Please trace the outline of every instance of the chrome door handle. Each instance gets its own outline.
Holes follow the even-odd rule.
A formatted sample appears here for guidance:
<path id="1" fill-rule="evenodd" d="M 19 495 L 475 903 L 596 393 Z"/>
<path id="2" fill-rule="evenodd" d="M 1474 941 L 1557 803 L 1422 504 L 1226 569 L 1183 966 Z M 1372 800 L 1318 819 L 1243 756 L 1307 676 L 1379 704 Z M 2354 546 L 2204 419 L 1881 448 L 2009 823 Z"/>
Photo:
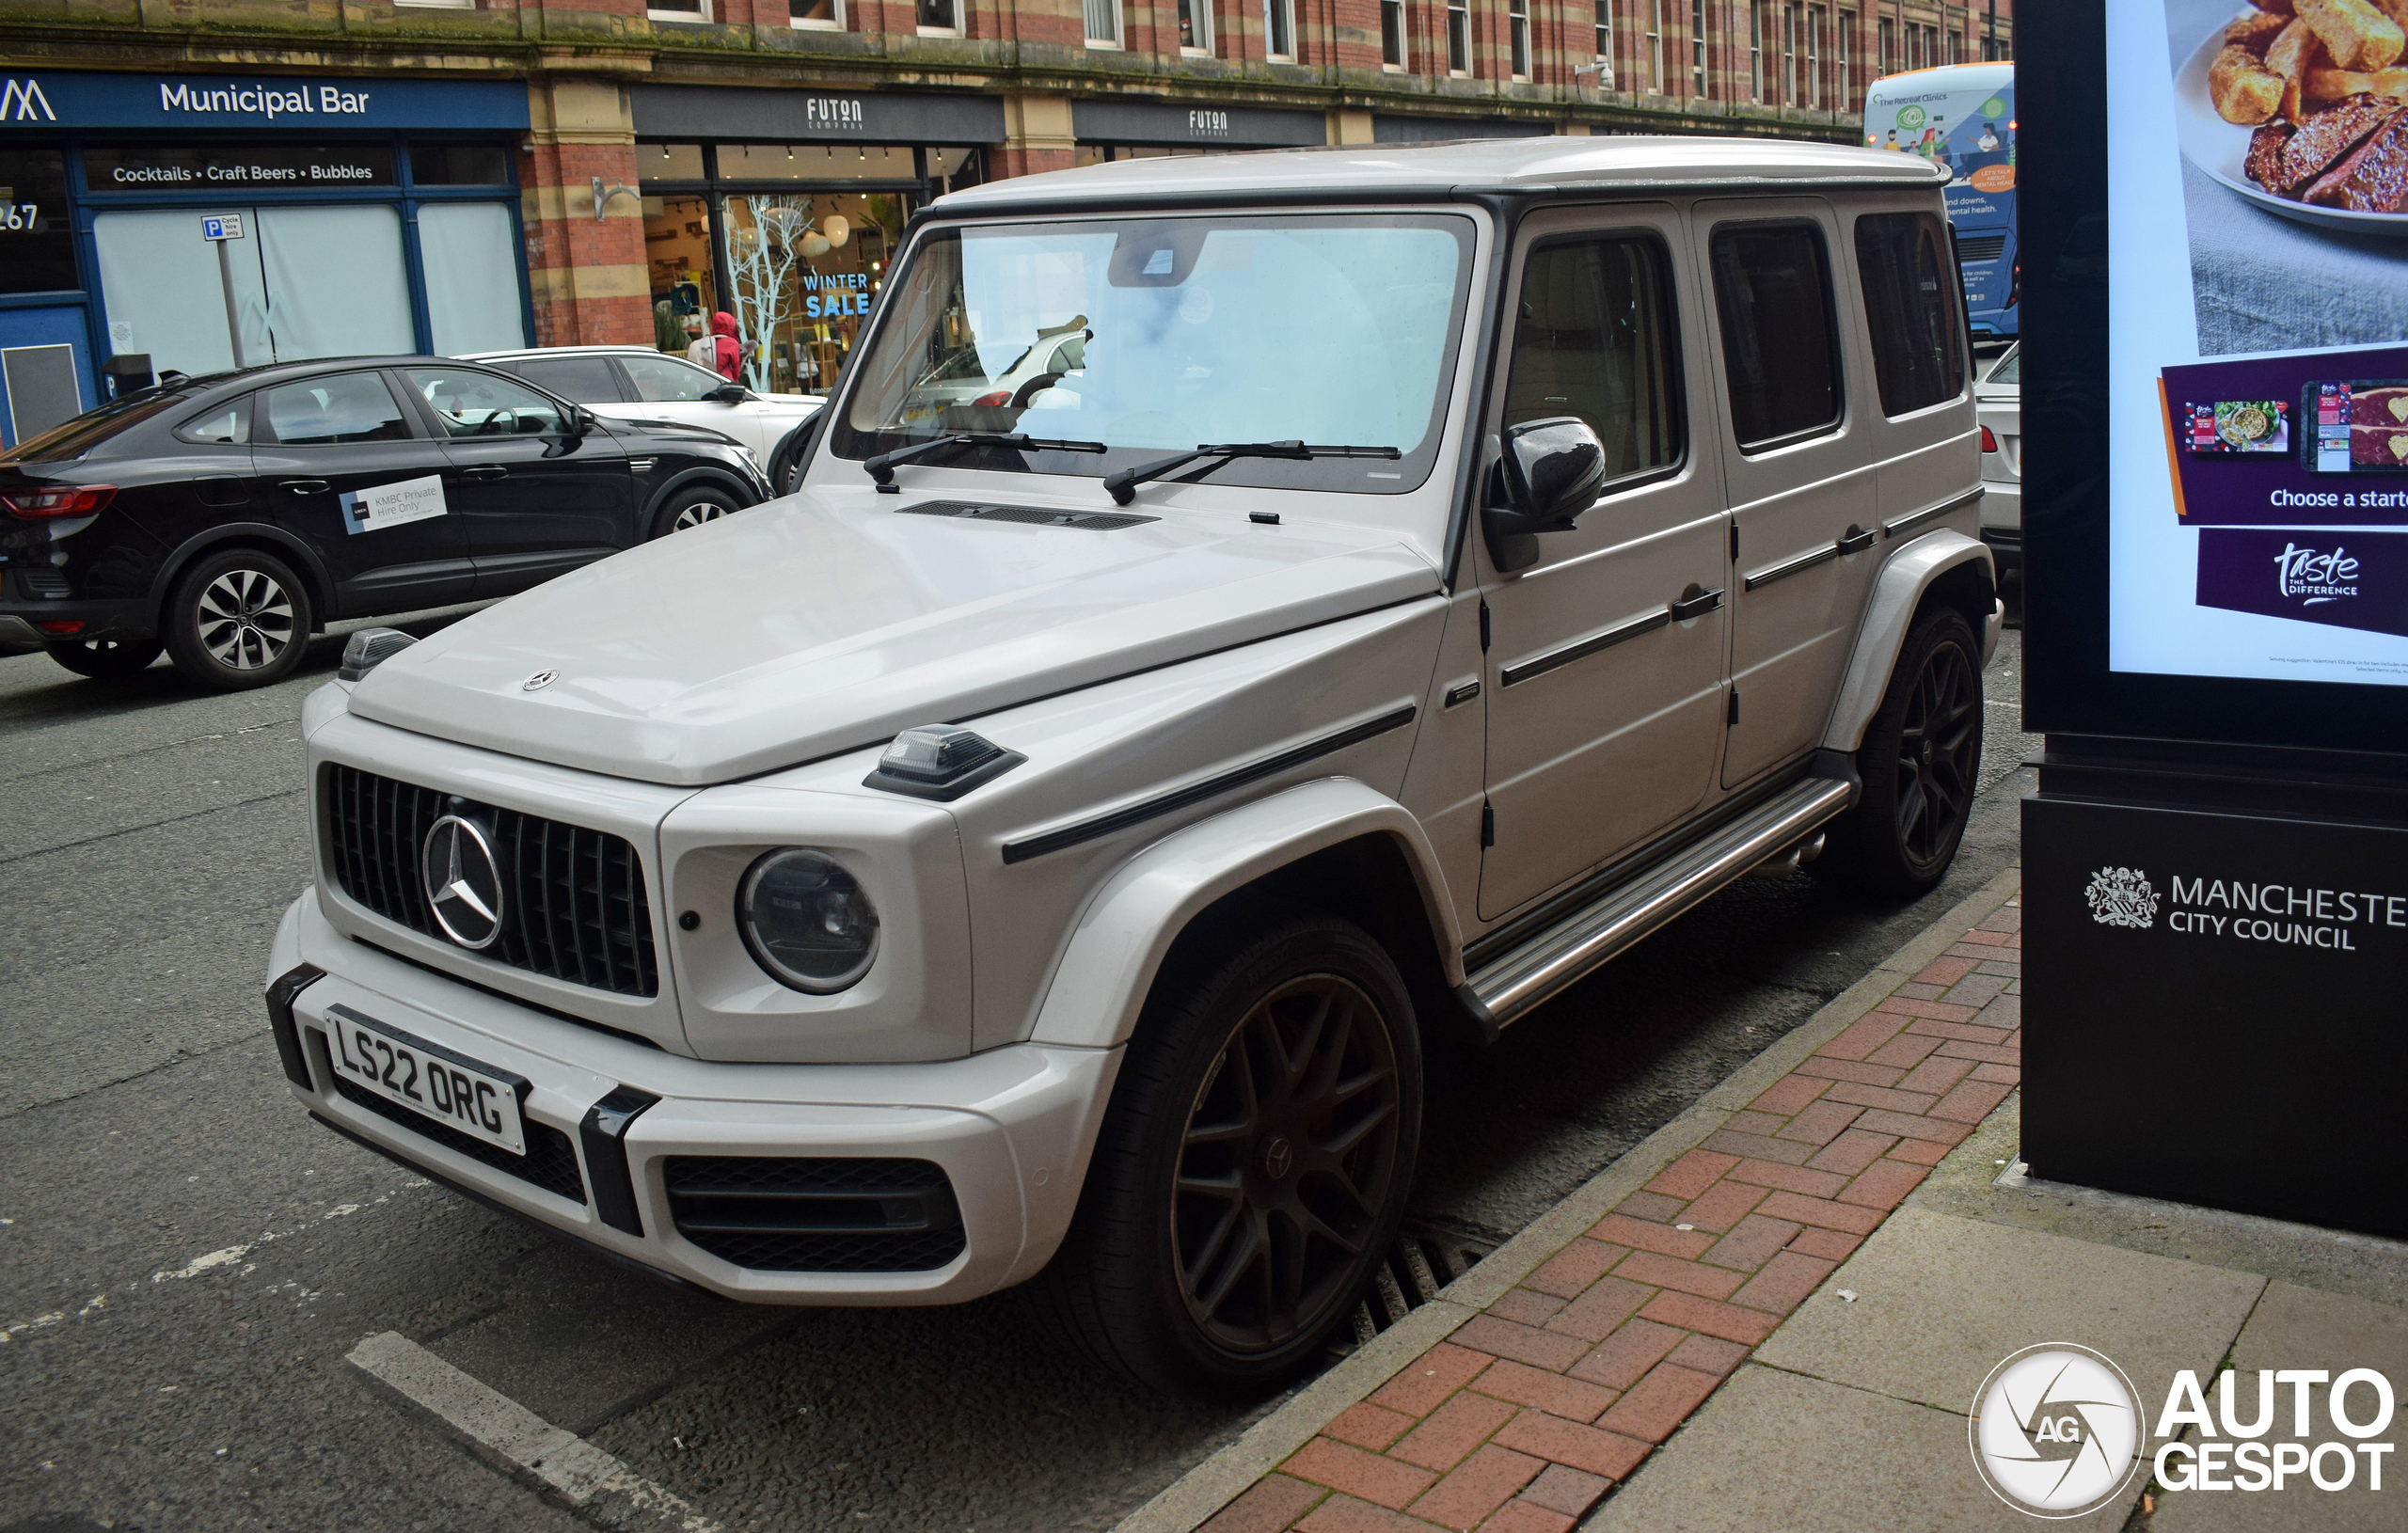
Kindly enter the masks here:
<path id="1" fill-rule="evenodd" d="M 310 495 L 326 492 L 330 487 L 328 482 L 322 480 L 287 480 L 279 482 L 278 487 L 295 495 Z"/>
<path id="2" fill-rule="evenodd" d="M 1718 588 L 1687 599 L 1672 601 L 1667 605 L 1671 621 L 1679 622 L 1701 616 L 1721 607 L 1724 591 Z"/>
<path id="3" fill-rule="evenodd" d="M 462 470 L 462 477 L 472 479 L 497 479 L 507 476 L 509 471 L 506 467 L 496 466 L 478 466 Z"/>

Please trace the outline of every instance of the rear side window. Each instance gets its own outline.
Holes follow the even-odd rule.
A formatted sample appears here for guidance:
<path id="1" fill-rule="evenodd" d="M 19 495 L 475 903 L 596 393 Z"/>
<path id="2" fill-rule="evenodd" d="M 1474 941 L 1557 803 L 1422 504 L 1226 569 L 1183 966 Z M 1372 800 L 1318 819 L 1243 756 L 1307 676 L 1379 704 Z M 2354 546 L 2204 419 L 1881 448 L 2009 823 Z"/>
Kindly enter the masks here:
<path id="1" fill-rule="evenodd" d="M 411 438 L 412 434 L 403 410 L 381 377 L 371 371 L 322 377 L 268 389 L 261 395 L 275 441 L 287 445 L 331 445 Z"/>
<path id="2" fill-rule="evenodd" d="M 1877 379 L 1884 416 L 1894 417 L 1957 397 L 1963 387 L 1963 327 L 1958 309 L 1958 282 L 1945 228 L 1936 215 L 1920 212 L 1864 215 L 1856 221 L 1855 245 Z"/>
<path id="3" fill-rule="evenodd" d="M 1679 396 L 1678 339 L 1662 247 L 1650 238 L 1594 236 L 1542 245 L 1527 259 L 1507 387 L 1505 425 L 1570 414 L 1587 421 L 1606 447 L 1608 480 L 1666 467 L 1681 460 L 1685 424 Z"/>
<path id="4" fill-rule="evenodd" d="M 175 435 L 184 441 L 200 444 L 243 445 L 249 441 L 250 400 L 247 396 L 228 405 L 222 405 L 195 418 L 177 429 Z"/>
<path id="5" fill-rule="evenodd" d="M 618 381 L 608 358 L 600 355 L 523 361 L 509 368 L 535 385 L 574 403 L 592 404 L 621 402 L 622 396 Z"/>
<path id="6" fill-rule="evenodd" d="M 1827 253 L 1819 226 L 1801 222 L 1728 226 L 1715 231 L 1710 247 L 1730 405 L 1737 442 L 1743 451 L 1756 450 L 1836 426 L 1841 417 L 1842 387 Z"/>

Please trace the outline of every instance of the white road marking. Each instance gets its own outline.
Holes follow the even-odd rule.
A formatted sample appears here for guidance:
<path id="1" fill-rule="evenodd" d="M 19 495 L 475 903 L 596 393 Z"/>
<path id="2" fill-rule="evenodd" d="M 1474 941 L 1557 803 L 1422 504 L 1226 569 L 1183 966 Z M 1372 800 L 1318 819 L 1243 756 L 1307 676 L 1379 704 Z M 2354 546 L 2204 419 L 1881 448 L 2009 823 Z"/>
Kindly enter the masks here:
<path id="1" fill-rule="evenodd" d="M 366 1336 L 348 1355 L 347 1361 L 489 1451 L 524 1469 L 580 1509 L 604 1501 L 633 1514 L 610 1519 L 626 1525 L 671 1529 L 683 1533 L 720 1533 L 720 1525 L 658 1485 L 634 1474 L 612 1456 L 544 1419 L 393 1331 Z"/>

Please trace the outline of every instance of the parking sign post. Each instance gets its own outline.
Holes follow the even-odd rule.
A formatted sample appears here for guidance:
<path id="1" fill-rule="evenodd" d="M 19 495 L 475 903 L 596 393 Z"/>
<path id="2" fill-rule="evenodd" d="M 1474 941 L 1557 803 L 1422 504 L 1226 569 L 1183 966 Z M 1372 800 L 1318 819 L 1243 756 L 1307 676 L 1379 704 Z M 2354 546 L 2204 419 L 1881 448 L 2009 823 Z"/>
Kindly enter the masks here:
<path id="1" fill-rule="evenodd" d="M 244 218 L 239 213 L 201 215 L 202 239 L 214 245 L 216 248 L 229 328 L 230 345 L 234 363 L 238 368 L 246 365 L 230 250 L 231 243 L 245 238 Z"/>

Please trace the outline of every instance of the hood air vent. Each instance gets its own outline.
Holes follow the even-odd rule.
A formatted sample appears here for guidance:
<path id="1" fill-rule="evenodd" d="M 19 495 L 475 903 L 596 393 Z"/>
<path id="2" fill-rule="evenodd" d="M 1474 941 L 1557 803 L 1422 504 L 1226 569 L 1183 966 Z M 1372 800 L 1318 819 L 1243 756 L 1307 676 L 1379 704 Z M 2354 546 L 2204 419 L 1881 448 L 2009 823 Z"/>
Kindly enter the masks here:
<path id="1" fill-rule="evenodd" d="M 1101 531 L 1112 530 L 1158 520 L 1155 516 L 1105 512 L 1069 512 L 978 502 L 936 500 L 897 508 L 898 514 L 932 515 L 1022 525 L 1054 526 Z"/>

